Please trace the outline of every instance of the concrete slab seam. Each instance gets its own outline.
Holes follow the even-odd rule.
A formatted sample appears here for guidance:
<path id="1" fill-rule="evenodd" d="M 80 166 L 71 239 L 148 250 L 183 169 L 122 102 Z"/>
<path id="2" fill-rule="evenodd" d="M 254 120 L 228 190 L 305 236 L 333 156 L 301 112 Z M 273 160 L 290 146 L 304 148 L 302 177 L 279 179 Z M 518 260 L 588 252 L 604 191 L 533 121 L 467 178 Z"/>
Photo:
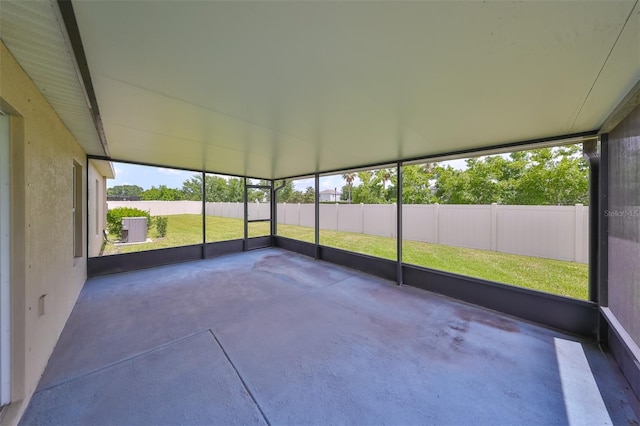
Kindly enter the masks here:
<path id="1" fill-rule="evenodd" d="M 179 343 L 183 341 L 208 332 L 210 330 L 201 330 L 163 344 L 148 350 L 137 353 L 129 357 L 119 360 L 83 374 L 76 376 L 57 382 L 55 382 L 35 392 L 38 393 L 49 390 L 56 387 L 67 384 L 80 379 L 86 376 L 98 373 L 110 368 L 136 359 Z"/>
<path id="2" fill-rule="evenodd" d="M 221 343 L 212 329 L 209 329 L 209 331 L 218 345 L 230 364 L 234 370 L 245 389 L 251 398 L 261 414 L 267 425 L 271 426 L 270 422 L 259 403 L 257 401 L 253 393 L 241 375 L 233 362 Z"/>

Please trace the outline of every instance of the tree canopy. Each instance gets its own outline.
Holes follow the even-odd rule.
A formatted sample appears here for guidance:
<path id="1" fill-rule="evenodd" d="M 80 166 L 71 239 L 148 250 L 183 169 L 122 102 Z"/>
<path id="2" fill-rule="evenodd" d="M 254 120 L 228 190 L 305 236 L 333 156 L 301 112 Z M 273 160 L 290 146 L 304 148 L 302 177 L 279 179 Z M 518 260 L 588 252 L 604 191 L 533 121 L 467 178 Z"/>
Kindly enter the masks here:
<path id="1" fill-rule="evenodd" d="M 205 181 L 206 202 L 242 202 L 244 198 L 244 186 L 243 179 L 239 178 L 225 178 L 218 176 L 206 174 Z M 186 200 L 202 201 L 202 174 L 199 173 L 194 175 L 183 183 L 182 192 Z"/>
<path id="2" fill-rule="evenodd" d="M 434 169 L 434 195 L 437 201 L 443 204 L 489 204 L 494 203 L 512 205 L 560 205 L 589 204 L 589 174 L 588 165 L 580 154 L 580 146 L 574 145 L 569 147 L 549 148 L 511 153 L 508 157 L 496 156 L 467 159 L 465 170 L 456 170 L 449 166 L 443 167 L 437 165 Z"/>
<path id="3" fill-rule="evenodd" d="M 589 174 L 588 165 L 582 156 L 580 144 L 570 146 L 514 152 L 507 156 L 497 155 L 467 159 L 465 168 L 454 168 L 449 165 L 438 163 L 430 163 L 407 165 L 402 168 L 403 178 L 402 202 L 406 204 L 489 204 L 493 203 L 516 205 L 560 205 L 589 204 Z M 395 168 L 382 168 L 376 170 L 349 172 L 342 175 L 343 182 L 341 201 L 368 204 L 394 203 L 397 199 L 397 178 Z M 137 196 L 145 200 L 202 200 L 202 174 L 197 173 L 184 182 L 181 189 L 169 188 L 163 185 L 145 190 L 137 185 L 121 185 L 108 189 L 108 196 Z M 228 178 L 207 174 L 205 178 L 206 202 L 242 202 L 244 197 L 244 181 L 240 178 Z M 276 182 L 275 187 L 283 186 L 278 191 L 278 202 L 295 203 L 313 203 L 315 199 L 315 189 L 309 186 L 305 190 L 297 189 L 292 180 Z M 267 202 L 270 198 L 270 189 L 248 188 L 248 202 Z M 269 186 L 270 182 L 262 179 L 258 185 Z"/>
<path id="4" fill-rule="evenodd" d="M 282 186 L 282 188 L 278 190 L 277 199 L 277 203 L 315 203 L 315 189 L 309 186 L 304 191 L 298 190 L 294 187 L 293 181 L 280 181 L 275 184 L 276 188 Z"/>
<path id="5" fill-rule="evenodd" d="M 142 200 L 146 201 L 151 200 L 176 201 L 184 199 L 184 194 L 179 189 L 169 188 L 165 185 L 161 185 L 158 187 L 152 186 L 151 188 L 142 192 Z"/>
<path id="6" fill-rule="evenodd" d="M 133 197 L 141 197 L 142 193 L 145 190 L 141 187 L 136 185 L 118 185 L 107 189 L 107 196 L 114 197 L 124 198 Z"/>
<path id="7" fill-rule="evenodd" d="M 512 205 L 560 205 L 589 204 L 589 174 L 588 165 L 582 156 L 580 144 L 571 146 L 514 152 L 507 156 L 498 155 L 466 159 L 466 168 L 458 169 L 445 164 L 429 163 L 403 166 L 403 186 L 402 196 L 404 204 L 489 204 L 493 203 Z M 357 172 L 351 182 L 344 186 L 342 199 L 347 202 L 350 193 L 353 203 L 375 204 L 396 202 L 397 195 L 395 169 L 380 169 L 373 171 Z M 346 180 L 347 173 L 342 178 Z"/>

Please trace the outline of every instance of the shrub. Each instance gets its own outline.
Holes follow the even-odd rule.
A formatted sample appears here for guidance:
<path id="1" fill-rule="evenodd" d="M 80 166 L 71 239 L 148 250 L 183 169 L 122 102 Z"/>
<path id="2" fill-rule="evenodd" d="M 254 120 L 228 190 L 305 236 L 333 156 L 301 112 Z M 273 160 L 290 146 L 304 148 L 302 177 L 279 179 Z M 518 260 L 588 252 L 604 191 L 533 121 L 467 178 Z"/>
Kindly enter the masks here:
<path id="1" fill-rule="evenodd" d="M 119 208 L 112 209 L 107 212 L 107 229 L 108 233 L 117 236 L 121 235 L 122 222 L 122 218 L 127 217 L 147 217 L 147 230 L 152 226 L 152 220 L 149 212 L 134 208 L 121 207 Z"/>
<path id="2" fill-rule="evenodd" d="M 165 237 L 166 235 L 167 230 L 168 218 L 166 217 L 155 217 L 154 220 L 156 225 L 156 229 L 158 233 L 159 237 Z"/>

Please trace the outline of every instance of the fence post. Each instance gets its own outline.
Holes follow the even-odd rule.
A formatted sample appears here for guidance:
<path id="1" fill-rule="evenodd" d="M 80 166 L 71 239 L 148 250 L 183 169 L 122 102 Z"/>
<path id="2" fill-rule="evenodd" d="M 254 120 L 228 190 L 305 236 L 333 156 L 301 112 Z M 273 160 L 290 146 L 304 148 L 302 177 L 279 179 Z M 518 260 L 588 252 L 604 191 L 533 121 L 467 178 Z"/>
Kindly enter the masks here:
<path id="1" fill-rule="evenodd" d="M 583 226 L 583 216 L 582 212 L 583 204 L 576 204 L 574 208 L 575 209 L 574 234 L 574 262 L 582 262 L 582 256 L 583 236 L 582 232 Z"/>
<path id="2" fill-rule="evenodd" d="M 397 232 L 397 222 L 398 218 L 397 203 L 393 203 L 390 205 L 393 209 L 392 214 L 394 218 L 392 225 L 391 236 L 392 238 L 396 238 Z"/>
<path id="3" fill-rule="evenodd" d="M 497 203 L 491 203 L 490 222 L 490 251 L 497 251 Z"/>
<path id="4" fill-rule="evenodd" d="M 435 203 L 434 206 L 434 213 L 435 217 L 434 224 L 435 222 L 434 238 L 434 242 L 435 244 L 439 244 L 439 230 L 440 226 L 439 221 L 439 203 Z"/>
<path id="5" fill-rule="evenodd" d="M 297 206 L 297 225 L 300 226 L 300 215 L 301 203 L 298 203 Z"/>
<path id="6" fill-rule="evenodd" d="M 339 211 L 338 213 L 339 204 L 337 203 L 335 204 L 336 208 L 336 231 L 339 230 Z"/>
<path id="7" fill-rule="evenodd" d="M 361 227 L 361 232 L 362 234 L 366 233 L 364 231 L 364 203 L 360 203 L 360 213 L 361 221 L 360 219 Z"/>
<path id="8" fill-rule="evenodd" d="M 280 205 L 282 205 L 282 209 L 283 211 L 282 215 L 282 219 L 279 220 L 281 221 L 280 223 L 286 224 L 286 202 L 284 202 Z M 276 210 L 277 208 L 277 203 L 276 205 Z"/>

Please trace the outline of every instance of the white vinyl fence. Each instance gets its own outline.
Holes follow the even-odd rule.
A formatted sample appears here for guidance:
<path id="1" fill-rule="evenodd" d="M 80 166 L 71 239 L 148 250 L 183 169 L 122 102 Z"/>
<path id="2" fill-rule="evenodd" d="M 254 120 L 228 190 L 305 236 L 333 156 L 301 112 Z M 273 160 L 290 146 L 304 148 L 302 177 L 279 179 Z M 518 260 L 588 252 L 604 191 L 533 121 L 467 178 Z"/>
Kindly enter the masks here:
<path id="1" fill-rule="evenodd" d="M 403 205 L 403 239 L 408 240 L 487 250 L 584 263 L 588 263 L 588 207 L 579 204 L 574 206 L 520 206 L 498 205 L 434 205 Z M 396 204 L 367 205 L 363 204 L 320 204 L 320 229 L 357 233 L 396 238 Z M 116 202 L 108 201 L 108 208 L 123 207 L 133 207 L 148 211 L 153 216 L 179 214 L 202 214 L 202 203 L 195 201 L 152 201 Z M 282 203 L 277 206 L 278 223 L 308 227 L 314 227 L 314 204 L 290 204 Z M 243 203 L 217 203 L 206 203 L 206 215 L 243 219 Z M 249 219 L 268 219 L 270 215 L 268 203 L 249 203 Z"/>

